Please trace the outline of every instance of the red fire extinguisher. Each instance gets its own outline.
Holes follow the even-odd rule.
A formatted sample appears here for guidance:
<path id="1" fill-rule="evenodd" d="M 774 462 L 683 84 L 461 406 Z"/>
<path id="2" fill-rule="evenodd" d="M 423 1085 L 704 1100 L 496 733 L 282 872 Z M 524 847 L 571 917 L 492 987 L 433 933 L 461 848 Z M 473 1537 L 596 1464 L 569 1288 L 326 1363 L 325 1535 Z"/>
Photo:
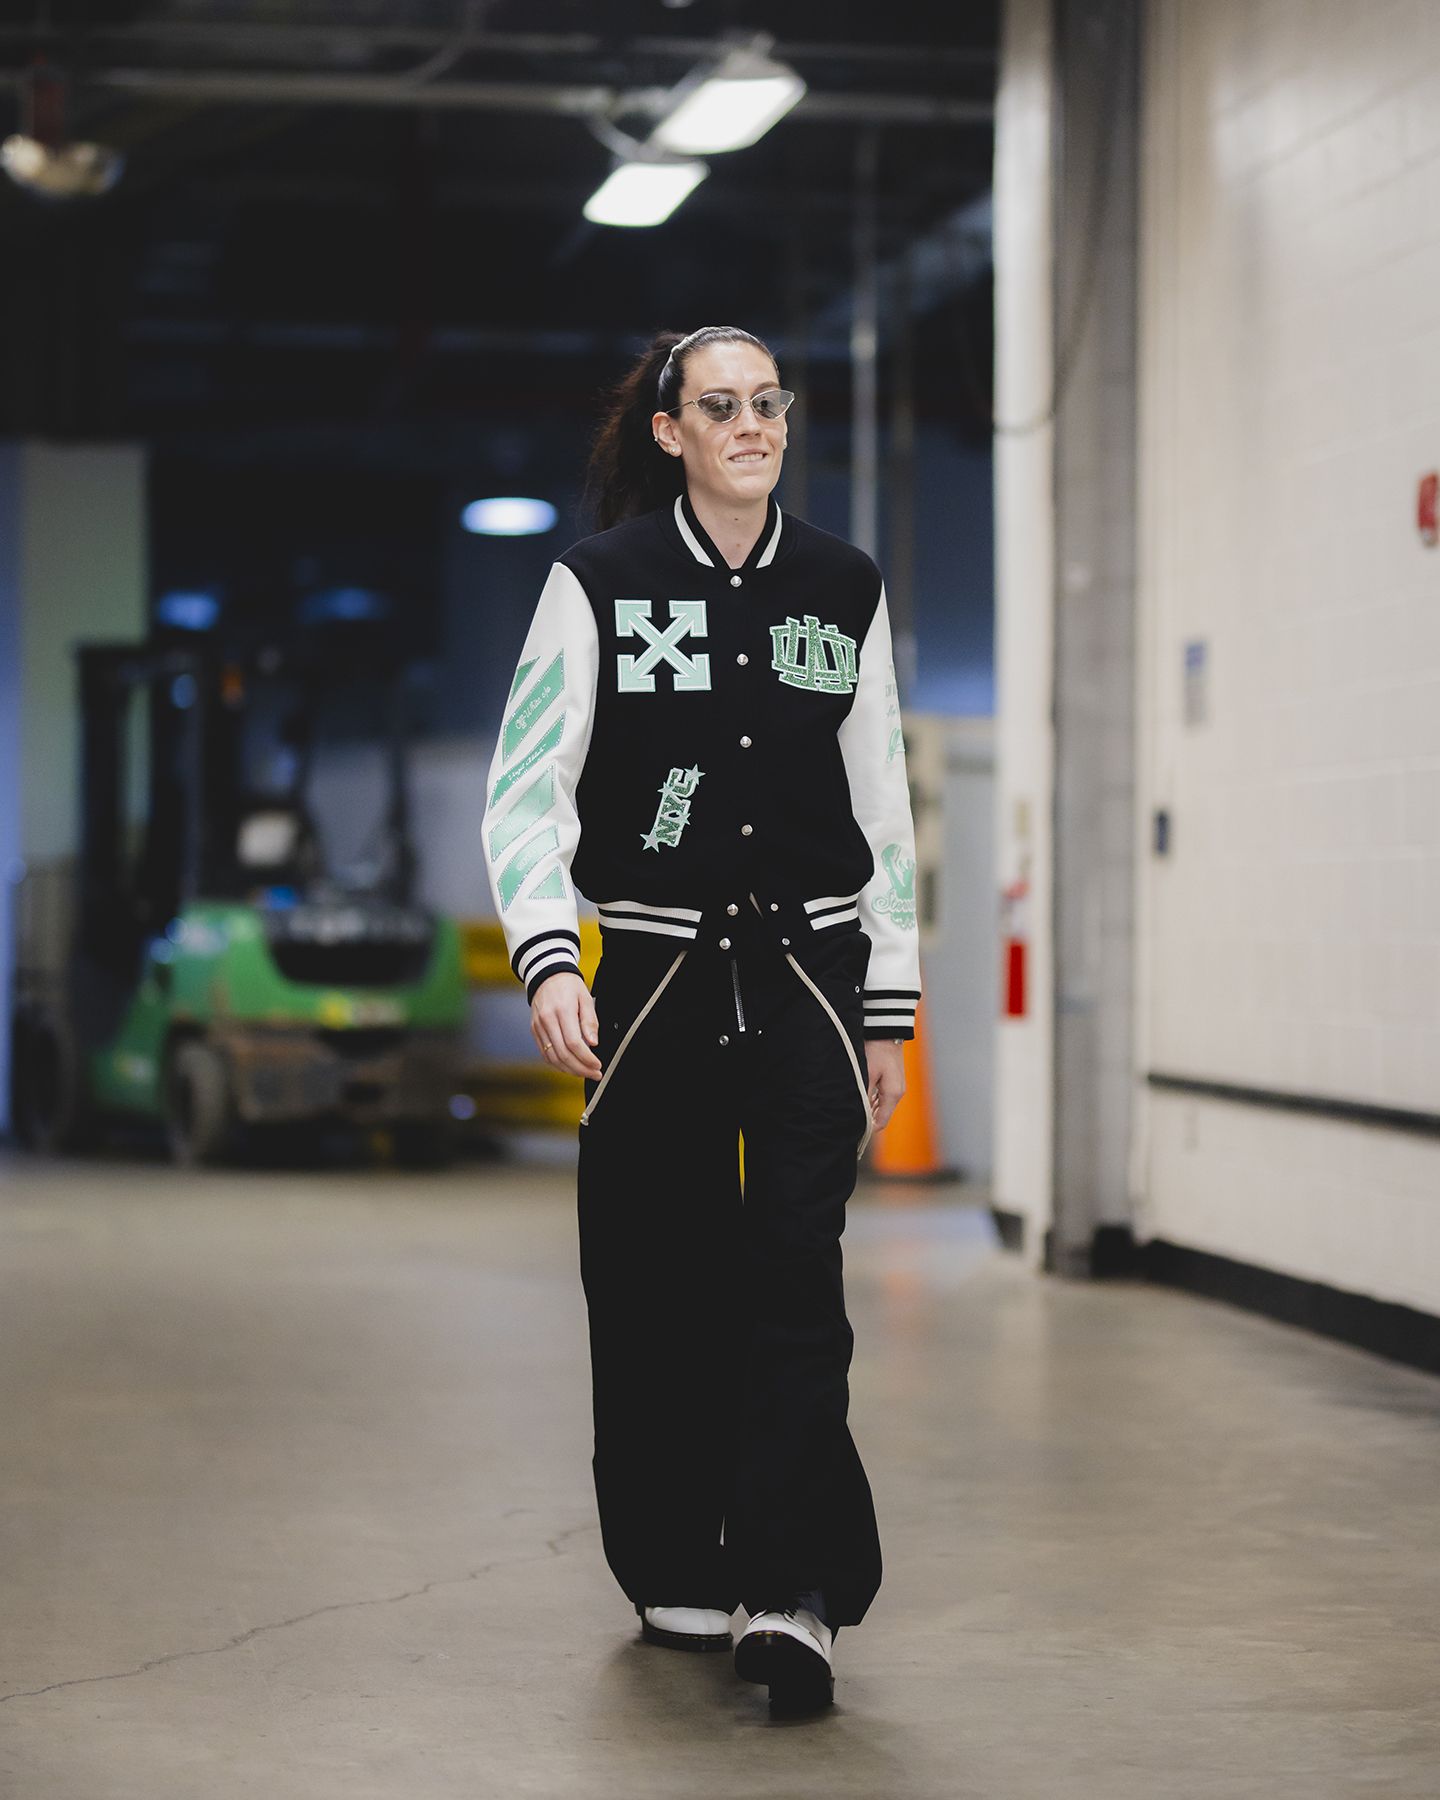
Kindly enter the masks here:
<path id="1" fill-rule="evenodd" d="M 1420 478 L 1417 499 L 1417 527 L 1422 543 L 1427 547 L 1435 547 L 1440 540 L 1440 521 L 1437 517 L 1437 502 L 1440 498 L 1440 474 L 1432 470 Z"/>
<path id="2" fill-rule="evenodd" d="M 1030 888 L 1027 874 L 1023 874 L 1001 890 L 1002 958 L 1002 1018 L 1024 1018 L 1027 1010 L 1027 971 L 1030 928 Z"/>

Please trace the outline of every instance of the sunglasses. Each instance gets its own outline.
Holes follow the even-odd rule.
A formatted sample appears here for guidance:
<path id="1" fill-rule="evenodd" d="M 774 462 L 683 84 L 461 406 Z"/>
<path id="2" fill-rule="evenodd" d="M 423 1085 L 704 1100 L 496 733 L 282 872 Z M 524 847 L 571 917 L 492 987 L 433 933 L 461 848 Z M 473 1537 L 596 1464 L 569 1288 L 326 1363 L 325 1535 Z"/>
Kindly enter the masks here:
<path id="1" fill-rule="evenodd" d="M 746 401 L 729 392 L 711 392 L 679 405 L 695 405 L 706 418 L 715 423 L 728 424 L 739 418 L 746 404 L 750 405 L 758 419 L 772 421 L 782 417 L 794 401 L 796 393 L 782 388 L 772 388 L 756 394 Z M 681 408 L 677 406 L 667 410 L 673 413 Z"/>

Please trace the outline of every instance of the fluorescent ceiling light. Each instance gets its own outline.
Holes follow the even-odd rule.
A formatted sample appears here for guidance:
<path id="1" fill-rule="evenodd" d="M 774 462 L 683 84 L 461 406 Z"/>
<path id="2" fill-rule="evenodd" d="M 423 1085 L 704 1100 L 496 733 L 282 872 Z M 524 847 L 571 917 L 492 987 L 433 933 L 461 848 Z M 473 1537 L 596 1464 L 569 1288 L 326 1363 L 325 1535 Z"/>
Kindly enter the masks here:
<path id="1" fill-rule="evenodd" d="M 625 161 L 620 163 L 582 208 L 586 219 L 597 224 L 637 227 L 657 225 L 665 220 L 708 174 L 707 165 L 698 161 Z"/>
<path id="2" fill-rule="evenodd" d="M 558 515 L 555 507 L 547 501 L 525 497 L 510 496 L 486 498 L 470 503 L 462 512 L 462 524 L 466 530 L 475 534 L 509 536 L 533 535 L 547 532 L 554 527 Z"/>
<path id="3" fill-rule="evenodd" d="M 45 200 L 66 200 L 101 195 L 113 187 L 123 171 L 124 159 L 120 153 L 100 144 L 90 143 L 47 144 L 25 134 L 13 134 L 0 143 L 0 166 L 16 185 Z"/>
<path id="4" fill-rule="evenodd" d="M 786 65 L 751 51 L 734 51 L 697 85 L 689 89 L 652 133 L 650 142 L 671 152 L 694 155 L 738 150 L 754 144 L 805 95 L 806 83 Z"/>

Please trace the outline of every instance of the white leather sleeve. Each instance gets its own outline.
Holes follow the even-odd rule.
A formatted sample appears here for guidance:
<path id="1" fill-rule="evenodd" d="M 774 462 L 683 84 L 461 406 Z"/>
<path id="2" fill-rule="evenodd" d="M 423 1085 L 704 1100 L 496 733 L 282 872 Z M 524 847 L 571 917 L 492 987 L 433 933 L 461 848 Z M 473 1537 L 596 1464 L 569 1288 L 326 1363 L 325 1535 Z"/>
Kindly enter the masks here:
<path id="1" fill-rule="evenodd" d="M 856 821 L 865 834 L 876 862 L 872 878 L 859 897 L 860 920 L 873 945 L 864 996 L 866 1038 L 912 1038 L 915 1012 L 921 991 L 915 896 L 916 868 L 914 837 L 886 594 L 882 583 L 878 605 L 859 653 L 859 670 L 852 708 L 838 732 Z"/>
<path id="2" fill-rule="evenodd" d="M 593 613 L 579 580 L 566 565 L 555 563 L 543 589 L 524 644 L 489 771 L 487 805 L 483 824 L 484 850 L 492 896 L 504 929 L 513 967 L 531 1000 L 543 979 L 563 971 L 578 974 L 579 937 L 577 907 L 569 870 L 581 833 L 575 798 L 593 728 L 599 641 Z"/>

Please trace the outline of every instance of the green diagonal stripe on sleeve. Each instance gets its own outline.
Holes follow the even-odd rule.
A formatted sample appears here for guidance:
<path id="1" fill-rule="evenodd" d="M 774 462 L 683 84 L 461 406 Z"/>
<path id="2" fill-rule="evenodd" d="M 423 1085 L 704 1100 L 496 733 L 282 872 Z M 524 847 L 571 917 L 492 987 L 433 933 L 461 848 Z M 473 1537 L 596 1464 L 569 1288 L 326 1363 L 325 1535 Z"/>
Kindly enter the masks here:
<path id="1" fill-rule="evenodd" d="M 514 840 L 549 811 L 555 801 L 555 783 L 553 766 L 547 766 L 529 787 L 520 795 L 492 829 L 490 837 L 490 856 L 494 862 Z"/>
<path id="2" fill-rule="evenodd" d="M 504 772 L 497 780 L 490 796 L 489 805 L 491 810 L 509 789 L 546 755 L 557 748 L 562 739 L 566 715 L 562 712 L 560 719 L 546 730 L 541 739 L 534 744 L 514 766 Z"/>
<path id="3" fill-rule="evenodd" d="M 539 832 L 522 844 L 500 874 L 498 885 L 502 908 L 507 910 L 528 874 L 546 854 L 558 847 L 559 839 L 558 828 L 551 826 Z"/>
<path id="4" fill-rule="evenodd" d="M 530 672 L 535 667 L 538 657 L 521 663 L 518 668 L 508 695 L 508 700 L 513 700 Z"/>
<path id="5" fill-rule="evenodd" d="M 521 746 L 530 731 L 554 700 L 562 694 L 564 686 L 564 650 L 556 655 L 508 718 L 504 729 L 503 758 L 507 762 Z"/>
<path id="6" fill-rule="evenodd" d="M 549 898 L 566 898 L 566 888 L 560 868 L 556 866 L 531 892 L 530 899 Z"/>

